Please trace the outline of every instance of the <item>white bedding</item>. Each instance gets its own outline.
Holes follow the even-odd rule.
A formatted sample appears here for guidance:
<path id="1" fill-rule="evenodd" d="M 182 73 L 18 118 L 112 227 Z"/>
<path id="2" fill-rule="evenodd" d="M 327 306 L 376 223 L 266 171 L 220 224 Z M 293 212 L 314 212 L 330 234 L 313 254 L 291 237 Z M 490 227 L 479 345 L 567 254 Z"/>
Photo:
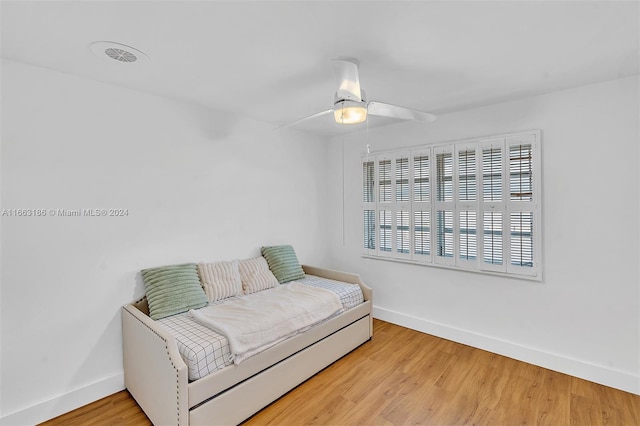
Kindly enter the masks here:
<path id="1" fill-rule="evenodd" d="M 197 380 L 234 363 L 229 360 L 231 353 L 229 343 L 226 337 L 195 321 L 187 312 L 164 318 L 157 321 L 165 330 L 175 338 L 180 353 L 188 368 L 188 376 L 190 381 Z M 329 290 L 337 294 L 343 306 L 339 313 L 363 303 L 364 298 L 359 286 L 307 274 L 305 278 L 298 281 L 304 284 Z"/>
<path id="2" fill-rule="evenodd" d="M 231 359 L 236 364 L 320 322 L 342 309 L 340 298 L 332 291 L 295 282 L 280 285 L 268 291 L 257 292 L 243 297 L 226 300 L 225 302 L 190 311 L 190 315 L 200 323 L 224 335 L 228 339 L 231 352 Z"/>

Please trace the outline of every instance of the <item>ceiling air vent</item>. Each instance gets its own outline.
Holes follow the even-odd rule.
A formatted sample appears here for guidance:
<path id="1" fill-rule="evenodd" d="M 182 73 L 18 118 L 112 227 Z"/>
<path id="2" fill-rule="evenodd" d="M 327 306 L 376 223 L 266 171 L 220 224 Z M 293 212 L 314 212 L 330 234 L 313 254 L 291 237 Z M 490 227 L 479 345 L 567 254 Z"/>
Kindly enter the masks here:
<path id="1" fill-rule="evenodd" d="M 149 57 L 141 51 L 130 46 L 119 43 L 107 41 L 97 41 L 90 44 L 90 47 L 93 53 L 100 58 L 103 58 L 110 61 L 113 60 L 125 63 L 137 63 L 149 61 Z"/>
<path id="2" fill-rule="evenodd" d="M 113 59 L 123 62 L 134 62 L 138 59 L 134 54 L 128 51 L 116 48 L 108 48 L 105 50 L 105 54 Z"/>

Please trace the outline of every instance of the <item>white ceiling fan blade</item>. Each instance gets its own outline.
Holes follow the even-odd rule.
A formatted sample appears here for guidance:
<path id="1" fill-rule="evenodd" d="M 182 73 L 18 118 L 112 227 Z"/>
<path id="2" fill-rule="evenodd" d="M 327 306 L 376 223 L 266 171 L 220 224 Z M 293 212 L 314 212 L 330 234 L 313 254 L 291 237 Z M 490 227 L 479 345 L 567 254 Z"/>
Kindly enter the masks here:
<path id="1" fill-rule="evenodd" d="M 436 116 L 432 114 L 408 108 L 385 103 L 372 101 L 368 103 L 368 114 L 393 118 L 407 120 L 413 120 L 421 122 L 432 122 L 436 120 Z"/>
<path id="2" fill-rule="evenodd" d="M 338 87 L 336 94 L 336 101 L 343 100 L 347 100 L 362 101 L 362 95 L 360 87 L 358 65 L 359 67 L 359 62 L 355 59 L 333 59 L 334 71 Z"/>
<path id="3" fill-rule="evenodd" d="M 327 109 L 329 110 L 322 111 L 305 117 L 286 124 L 278 127 L 275 129 L 279 129 L 286 128 L 292 126 L 293 126 L 302 122 L 308 120 L 328 114 L 333 112 L 333 109 Z"/>

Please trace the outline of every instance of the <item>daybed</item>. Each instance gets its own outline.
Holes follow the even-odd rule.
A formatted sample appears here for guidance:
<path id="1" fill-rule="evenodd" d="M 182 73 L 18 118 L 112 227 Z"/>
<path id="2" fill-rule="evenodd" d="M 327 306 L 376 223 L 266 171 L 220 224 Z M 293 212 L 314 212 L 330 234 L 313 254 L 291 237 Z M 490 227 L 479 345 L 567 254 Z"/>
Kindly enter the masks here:
<path id="1" fill-rule="evenodd" d="M 371 338 L 372 334 L 372 290 L 363 283 L 359 275 L 303 265 L 304 273 L 357 285 L 361 288 L 364 298 L 364 302 L 337 315 L 260 353 L 249 358 L 237 365 L 233 364 L 215 371 L 197 380 L 189 380 L 187 366 L 180 354 L 174 337 L 156 321 L 149 317 L 149 306 L 146 298 L 123 307 L 123 338 L 125 386 L 155 425 L 217 425 L 238 424 L 304 381 Z"/>

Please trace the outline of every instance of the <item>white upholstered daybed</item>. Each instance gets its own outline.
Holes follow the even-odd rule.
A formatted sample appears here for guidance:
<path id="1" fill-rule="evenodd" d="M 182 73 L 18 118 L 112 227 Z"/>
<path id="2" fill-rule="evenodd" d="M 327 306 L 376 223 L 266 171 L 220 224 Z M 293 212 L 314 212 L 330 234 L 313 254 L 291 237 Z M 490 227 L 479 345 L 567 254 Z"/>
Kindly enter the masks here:
<path id="1" fill-rule="evenodd" d="M 233 364 L 215 371 L 197 380 L 189 380 L 188 368 L 180 354 L 174 336 L 156 321 L 150 318 L 146 298 L 123 307 L 123 337 L 125 386 L 155 425 L 217 425 L 238 424 L 327 366 L 370 339 L 372 335 L 372 290 L 362 282 L 359 275 L 303 265 L 306 274 L 357 285 L 361 288 L 364 302 L 343 312 L 304 332 L 275 345 L 237 365 Z"/>

